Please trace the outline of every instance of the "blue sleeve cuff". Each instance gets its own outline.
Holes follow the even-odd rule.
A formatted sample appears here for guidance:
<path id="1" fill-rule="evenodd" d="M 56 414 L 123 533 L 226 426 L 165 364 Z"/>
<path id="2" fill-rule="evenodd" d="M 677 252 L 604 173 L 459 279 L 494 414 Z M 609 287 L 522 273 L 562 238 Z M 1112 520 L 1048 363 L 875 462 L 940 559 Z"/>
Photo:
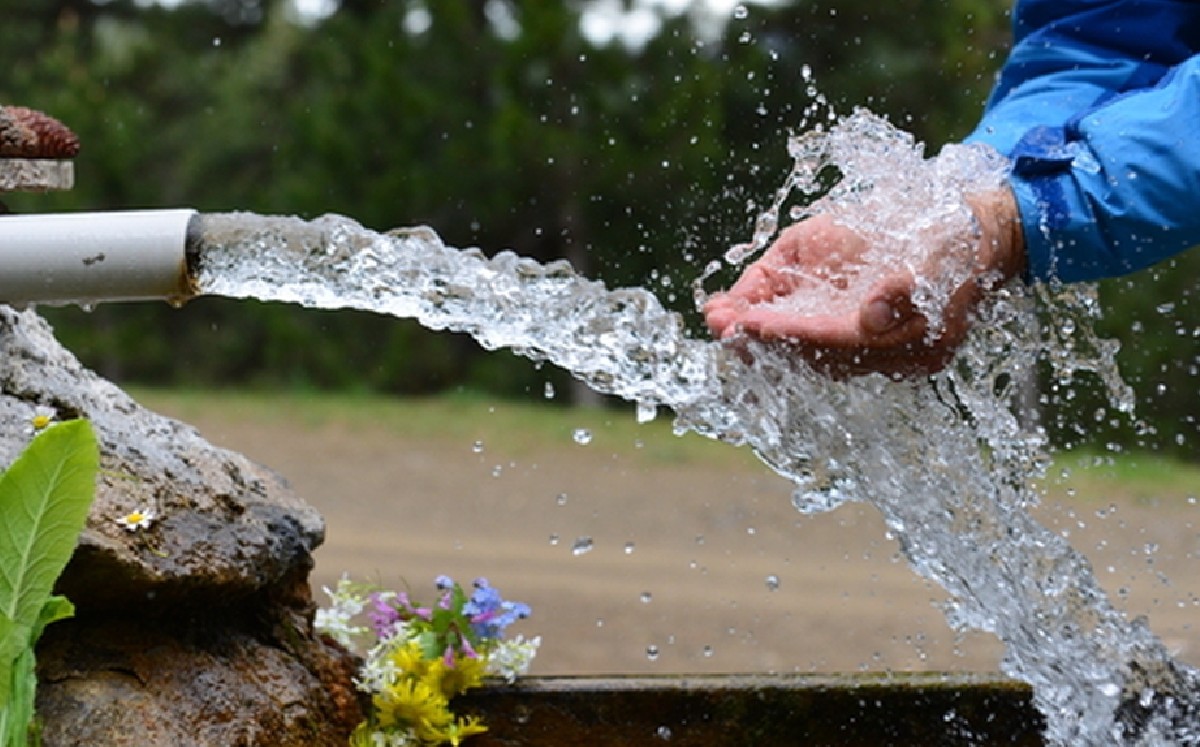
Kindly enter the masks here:
<path id="1" fill-rule="evenodd" d="M 1068 121 L 1048 126 L 1028 124 L 1016 142 L 997 142 L 998 130 L 977 132 L 973 139 L 1003 146 L 1012 163 L 1010 183 L 1021 214 L 1026 249 L 1027 275 L 1033 279 L 1057 278 L 1067 283 L 1128 274 L 1200 244 L 1200 139 L 1196 136 L 1195 123 L 1200 121 L 1200 55 L 1180 65 L 1153 87 L 1118 95 Z M 1013 123 L 1003 101 L 990 116 Z"/>

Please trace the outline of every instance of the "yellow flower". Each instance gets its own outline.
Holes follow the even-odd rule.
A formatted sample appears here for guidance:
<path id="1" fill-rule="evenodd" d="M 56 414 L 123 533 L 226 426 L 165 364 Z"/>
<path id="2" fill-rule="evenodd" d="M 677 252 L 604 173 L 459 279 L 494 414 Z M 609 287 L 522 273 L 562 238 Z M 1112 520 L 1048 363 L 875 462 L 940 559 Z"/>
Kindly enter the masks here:
<path id="1" fill-rule="evenodd" d="M 487 727 L 482 724 L 477 717 L 472 716 L 465 719 L 457 719 L 448 729 L 444 739 L 456 747 L 460 745 L 461 741 L 471 736 L 483 733 L 487 731 Z"/>
<path id="2" fill-rule="evenodd" d="M 390 655 L 391 661 L 397 671 L 409 676 L 419 679 L 424 679 L 432 663 L 424 658 L 420 644 L 415 640 L 409 640 L 401 645 L 395 647 Z"/>
<path id="3" fill-rule="evenodd" d="M 378 747 L 380 743 L 387 744 L 381 740 L 386 739 L 381 733 L 375 730 L 368 722 L 364 721 L 357 726 L 349 739 L 349 747 Z"/>
<path id="4" fill-rule="evenodd" d="M 481 686 L 486 670 L 486 664 L 482 658 L 461 656 L 456 655 L 452 667 L 448 667 L 444 660 L 440 658 L 430 664 L 427 678 L 431 681 L 437 681 L 444 696 L 448 699 L 471 688 Z"/>
<path id="5" fill-rule="evenodd" d="M 431 742 L 444 741 L 441 736 L 454 723 L 448 700 L 444 698 L 439 690 L 418 679 L 404 677 L 398 682 L 373 695 L 373 703 L 380 726 L 387 728 L 402 726 L 410 728 L 418 739 Z"/>

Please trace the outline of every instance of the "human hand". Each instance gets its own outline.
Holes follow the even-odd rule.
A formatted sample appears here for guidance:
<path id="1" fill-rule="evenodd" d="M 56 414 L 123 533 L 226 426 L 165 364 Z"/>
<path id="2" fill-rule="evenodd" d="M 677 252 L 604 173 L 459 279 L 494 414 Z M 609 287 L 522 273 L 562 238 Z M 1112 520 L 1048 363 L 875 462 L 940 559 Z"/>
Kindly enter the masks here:
<path id="1" fill-rule="evenodd" d="M 962 280 L 948 294 L 938 328 L 930 334 L 929 321 L 913 301 L 918 277 L 906 266 L 870 257 L 870 244 L 854 230 L 823 214 L 788 227 L 758 261 L 750 265 L 729 291 L 712 296 L 704 310 L 708 324 L 716 336 L 726 340 L 741 333 L 765 341 L 780 341 L 790 345 L 815 367 L 835 377 L 878 372 L 893 375 L 920 375 L 936 372 L 948 363 L 970 327 L 972 310 L 986 287 L 1017 275 L 1023 264 L 1023 244 L 1015 201 L 1007 187 L 966 197 L 978 223 L 979 235 L 974 260 Z M 939 273 L 942 258 L 955 247 L 934 247 L 921 273 Z"/>

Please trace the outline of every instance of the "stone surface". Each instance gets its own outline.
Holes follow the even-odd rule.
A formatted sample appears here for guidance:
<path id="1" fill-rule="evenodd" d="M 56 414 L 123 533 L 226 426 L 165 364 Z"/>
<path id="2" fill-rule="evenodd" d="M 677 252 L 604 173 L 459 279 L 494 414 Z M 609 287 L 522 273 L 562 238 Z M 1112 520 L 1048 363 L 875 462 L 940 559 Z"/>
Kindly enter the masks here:
<path id="1" fill-rule="evenodd" d="M 54 339 L 50 326 L 34 313 L 0 306 L 0 419 L 10 426 L 0 434 L 0 464 L 9 465 L 31 438 L 26 428 L 37 405 L 53 407 L 59 419 L 88 418 L 101 444 L 101 472 L 88 524 L 58 587 L 77 607 L 76 619 L 50 625 L 39 646 L 39 713 L 45 720 L 44 745 L 341 745 L 361 715 L 350 680 L 352 665 L 346 654 L 318 639 L 310 627 L 313 605 L 307 581 L 313 550 L 323 539 L 323 522 L 317 511 L 297 497 L 280 476 L 234 453 L 210 445 L 191 427 L 145 410 L 114 385 L 88 371 Z M 149 509 L 158 517 L 148 529 L 131 532 L 116 522 L 131 511 Z"/>
<path id="2" fill-rule="evenodd" d="M 74 162 L 65 160 L 0 158 L 0 192 L 25 191 L 70 190 L 74 184 Z"/>

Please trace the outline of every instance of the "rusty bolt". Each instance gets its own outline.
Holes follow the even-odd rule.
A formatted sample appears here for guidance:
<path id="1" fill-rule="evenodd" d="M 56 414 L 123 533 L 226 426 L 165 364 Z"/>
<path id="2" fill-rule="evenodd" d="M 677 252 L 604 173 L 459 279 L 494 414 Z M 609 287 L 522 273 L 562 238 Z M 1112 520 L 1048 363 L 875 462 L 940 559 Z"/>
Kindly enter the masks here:
<path id="1" fill-rule="evenodd" d="M 19 106 L 0 106 L 0 158 L 49 159 L 70 159 L 77 155 L 80 147 L 78 137 L 61 122 L 39 111 Z"/>

